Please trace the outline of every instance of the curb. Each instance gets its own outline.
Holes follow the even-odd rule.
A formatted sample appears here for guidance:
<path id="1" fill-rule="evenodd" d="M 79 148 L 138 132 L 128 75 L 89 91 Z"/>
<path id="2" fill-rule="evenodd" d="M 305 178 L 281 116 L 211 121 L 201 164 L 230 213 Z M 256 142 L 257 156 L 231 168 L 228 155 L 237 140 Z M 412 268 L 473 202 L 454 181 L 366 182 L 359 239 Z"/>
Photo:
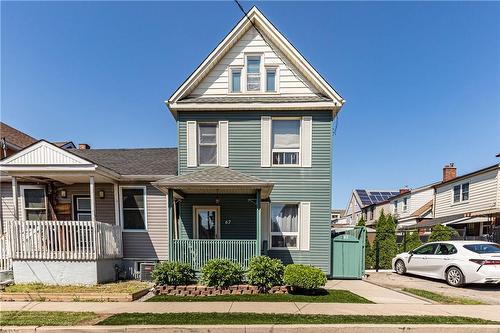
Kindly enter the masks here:
<path id="1" fill-rule="evenodd" d="M 119 326 L 83 326 L 61 327 L 49 326 L 1 327 L 0 332 L 25 333 L 34 333 L 38 332 L 49 333 L 77 333 L 100 333 L 104 332 L 123 333 L 143 333 L 144 331 L 158 333 L 193 333 L 324 333 L 328 332 L 339 333 L 398 333 L 411 331 L 413 333 L 500 333 L 500 325 L 423 325 L 401 324 L 336 324 L 334 325 L 222 325 L 212 326 L 202 325 L 198 326 L 164 325 L 141 325 Z"/>

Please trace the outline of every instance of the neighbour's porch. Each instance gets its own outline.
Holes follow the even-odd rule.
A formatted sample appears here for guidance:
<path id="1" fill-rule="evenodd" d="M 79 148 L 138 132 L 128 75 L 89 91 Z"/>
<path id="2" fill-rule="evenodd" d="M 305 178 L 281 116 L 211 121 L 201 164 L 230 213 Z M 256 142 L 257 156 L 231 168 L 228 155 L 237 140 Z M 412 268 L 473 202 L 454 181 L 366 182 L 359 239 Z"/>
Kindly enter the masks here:
<path id="1" fill-rule="evenodd" d="M 262 254 L 262 219 L 267 217 L 266 209 L 268 209 L 269 196 L 272 190 L 273 184 L 252 176 L 221 167 L 212 167 L 184 175 L 169 177 L 153 184 L 168 194 L 168 219 L 169 235 L 169 260 L 190 263 L 195 271 L 199 271 L 208 260 L 215 258 L 227 258 L 239 263 L 242 267 L 246 268 L 251 257 Z"/>

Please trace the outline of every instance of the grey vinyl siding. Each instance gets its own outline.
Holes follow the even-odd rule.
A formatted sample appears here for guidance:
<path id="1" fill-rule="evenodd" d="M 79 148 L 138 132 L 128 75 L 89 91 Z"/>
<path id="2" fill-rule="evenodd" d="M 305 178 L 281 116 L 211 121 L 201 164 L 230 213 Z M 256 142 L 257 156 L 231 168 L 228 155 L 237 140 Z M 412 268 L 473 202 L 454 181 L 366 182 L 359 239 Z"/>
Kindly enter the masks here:
<path id="1" fill-rule="evenodd" d="M 114 209 L 114 189 L 112 184 L 96 183 L 95 186 L 96 221 L 105 223 L 114 224 L 116 223 Z M 87 183 L 80 183 L 76 184 L 61 186 L 59 187 L 67 190 L 67 198 L 60 198 L 58 195 L 58 201 L 62 203 L 70 203 L 72 206 L 72 220 L 76 220 L 76 216 L 73 215 L 73 196 L 78 195 L 90 195 L 90 185 Z M 100 190 L 104 190 L 105 194 L 104 200 L 97 197 Z"/>
<path id="2" fill-rule="evenodd" d="M 331 133 L 332 127 L 332 114 L 328 111 L 298 111 L 294 112 L 276 111 L 263 112 L 251 111 L 234 111 L 212 112 L 180 112 L 178 117 L 179 149 L 179 175 L 199 169 L 197 168 L 187 168 L 186 159 L 187 155 L 186 146 L 186 121 L 192 120 L 199 121 L 208 121 L 229 120 L 229 167 L 235 170 L 250 174 L 276 183 L 270 197 L 272 202 L 311 202 L 310 225 L 310 251 L 288 250 L 275 250 L 268 252 L 271 256 L 280 258 L 287 263 L 291 262 L 309 264 L 319 267 L 329 273 L 330 249 L 330 219 L 332 147 Z M 265 168 L 261 167 L 261 137 L 260 133 L 261 119 L 264 116 L 312 116 L 312 167 L 308 168 L 296 167 L 277 167 Z"/>
<path id="3" fill-rule="evenodd" d="M 168 255 L 167 208 L 167 199 L 166 195 L 156 188 L 147 183 L 135 183 L 132 185 L 142 186 L 146 186 L 147 224 L 147 230 L 135 232 L 123 231 L 123 244 L 124 258 L 135 259 L 143 259 L 166 260 Z M 128 186 L 132 184 L 121 184 Z"/>
<path id="4" fill-rule="evenodd" d="M 180 206 L 179 223 L 179 234 L 181 239 L 189 238 L 193 238 L 193 206 L 220 206 L 220 221 L 221 229 L 220 231 L 221 239 L 255 239 L 256 235 L 256 207 L 254 202 L 248 201 L 256 197 L 247 195 L 222 195 L 200 194 L 198 195 L 186 195 Z M 217 205 L 215 200 L 218 199 L 219 203 Z"/>

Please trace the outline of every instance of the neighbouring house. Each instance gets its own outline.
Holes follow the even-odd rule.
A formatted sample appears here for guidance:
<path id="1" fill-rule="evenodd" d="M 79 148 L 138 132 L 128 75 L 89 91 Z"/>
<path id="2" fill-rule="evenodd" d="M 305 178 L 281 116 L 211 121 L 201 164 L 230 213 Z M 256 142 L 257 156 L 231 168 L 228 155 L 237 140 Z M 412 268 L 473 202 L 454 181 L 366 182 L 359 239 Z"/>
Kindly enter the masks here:
<path id="1" fill-rule="evenodd" d="M 113 279 L 120 270 L 137 277 L 143 263 L 170 260 L 189 262 L 196 271 L 210 258 L 229 258 L 246 267 L 251 256 L 266 254 L 287 263 L 311 264 L 330 274 L 331 254 L 332 123 L 344 102 L 341 97 L 257 8 L 253 7 L 183 83 L 167 102 L 178 128 L 178 148 L 150 149 L 66 149 L 42 140 L 3 160 L 0 165 L 12 180 L 1 194 L 11 198 L 6 211 L 2 210 L 2 223 L 7 227 L 2 240 L 12 261 L 15 281 L 55 283 L 94 283 Z"/>
<path id="2" fill-rule="evenodd" d="M 332 225 L 336 224 L 337 221 L 344 215 L 345 211 L 342 209 L 332 209 L 331 212 L 331 221 Z"/>
<path id="3" fill-rule="evenodd" d="M 343 224 L 353 226 L 357 224 L 362 217 L 364 217 L 366 221 L 369 218 L 371 226 L 378 218 L 382 209 L 387 215 L 389 206 L 388 201 L 391 197 L 399 194 L 399 191 L 389 190 L 378 190 L 354 189 L 351 195 L 343 217 L 340 219 L 339 224 Z M 363 216 L 363 208 L 370 206 L 370 210 L 365 210 L 365 216 Z M 382 204 L 379 206 L 376 204 Z"/>
<path id="4" fill-rule="evenodd" d="M 459 230 L 465 239 L 482 239 L 486 235 L 497 237 L 496 241 L 500 241 L 500 163 L 459 176 L 456 173 L 456 168 L 452 163 L 443 168 L 443 181 L 433 185 L 434 192 L 433 205 L 433 218 L 418 223 L 417 228 L 430 230 L 434 226 L 440 224 L 450 226 Z"/>
<path id="5" fill-rule="evenodd" d="M 0 159 L 3 159 L 15 153 L 36 142 L 36 139 L 23 132 L 8 125 L 3 122 L 0 122 L 0 138 L 1 142 L 0 153 Z"/>
<path id="6" fill-rule="evenodd" d="M 415 228 L 416 224 L 425 220 L 432 219 L 434 196 L 434 184 L 432 184 L 412 189 L 400 190 L 400 194 L 393 197 L 389 200 L 390 208 L 389 213 L 393 214 L 393 215 L 397 221 L 397 229 L 408 229 Z"/>

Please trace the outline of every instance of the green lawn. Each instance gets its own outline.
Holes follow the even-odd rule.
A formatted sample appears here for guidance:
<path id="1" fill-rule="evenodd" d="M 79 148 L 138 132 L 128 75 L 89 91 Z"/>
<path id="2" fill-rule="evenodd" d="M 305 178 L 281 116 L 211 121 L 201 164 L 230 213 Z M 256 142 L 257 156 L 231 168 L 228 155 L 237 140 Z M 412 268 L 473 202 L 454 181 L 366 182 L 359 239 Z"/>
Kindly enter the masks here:
<path id="1" fill-rule="evenodd" d="M 70 285 L 66 286 L 54 285 L 46 285 L 37 283 L 29 284 L 16 284 L 10 285 L 5 288 L 5 292 L 34 293 L 124 293 L 131 294 L 144 289 L 151 287 L 151 283 L 131 280 L 133 281 L 125 281 L 112 283 L 108 283 L 88 286 L 82 285 Z"/>
<path id="2" fill-rule="evenodd" d="M 75 325 L 95 319 L 97 315 L 90 312 L 48 312 L 9 311 L 5 312 L 0 312 L 0 327 L 7 326 L 70 326 Z"/>
<path id="3" fill-rule="evenodd" d="M 370 316 L 358 315 L 309 315 L 287 314 L 266 314 L 244 313 L 164 313 L 160 314 L 146 313 L 126 313 L 111 316 L 98 323 L 98 325 L 229 325 L 270 324 L 458 324 L 498 324 L 498 322 L 465 317 L 427 316 L 378 316 L 374 315 Z"/>
<path id="4" fill-rule="evenodd" d="M 264 294 L 242 295 L 228 295 L 206 296 L 181 296 L 159 295 L 155 296 L 148 300 L 148 302 L 225 302 L 223 301 L 232 302 L 294 302 L 337 303 L 372 303 L 372 302 L 347 290 L 324 290 L 324 294 L 318 295 L 288 294 Z"/>
<path id="5" fill-rule="evenodd" d="M 446 304 L 453 304 L 472 305 L 485 304 L 481 302 L 473 299 L 462 297 L 457 297 L 447 296 L 420 289 L 404 288 L 403 291 L 413 294 L 417 296 L 425 298 L 439 303 Z"/>

